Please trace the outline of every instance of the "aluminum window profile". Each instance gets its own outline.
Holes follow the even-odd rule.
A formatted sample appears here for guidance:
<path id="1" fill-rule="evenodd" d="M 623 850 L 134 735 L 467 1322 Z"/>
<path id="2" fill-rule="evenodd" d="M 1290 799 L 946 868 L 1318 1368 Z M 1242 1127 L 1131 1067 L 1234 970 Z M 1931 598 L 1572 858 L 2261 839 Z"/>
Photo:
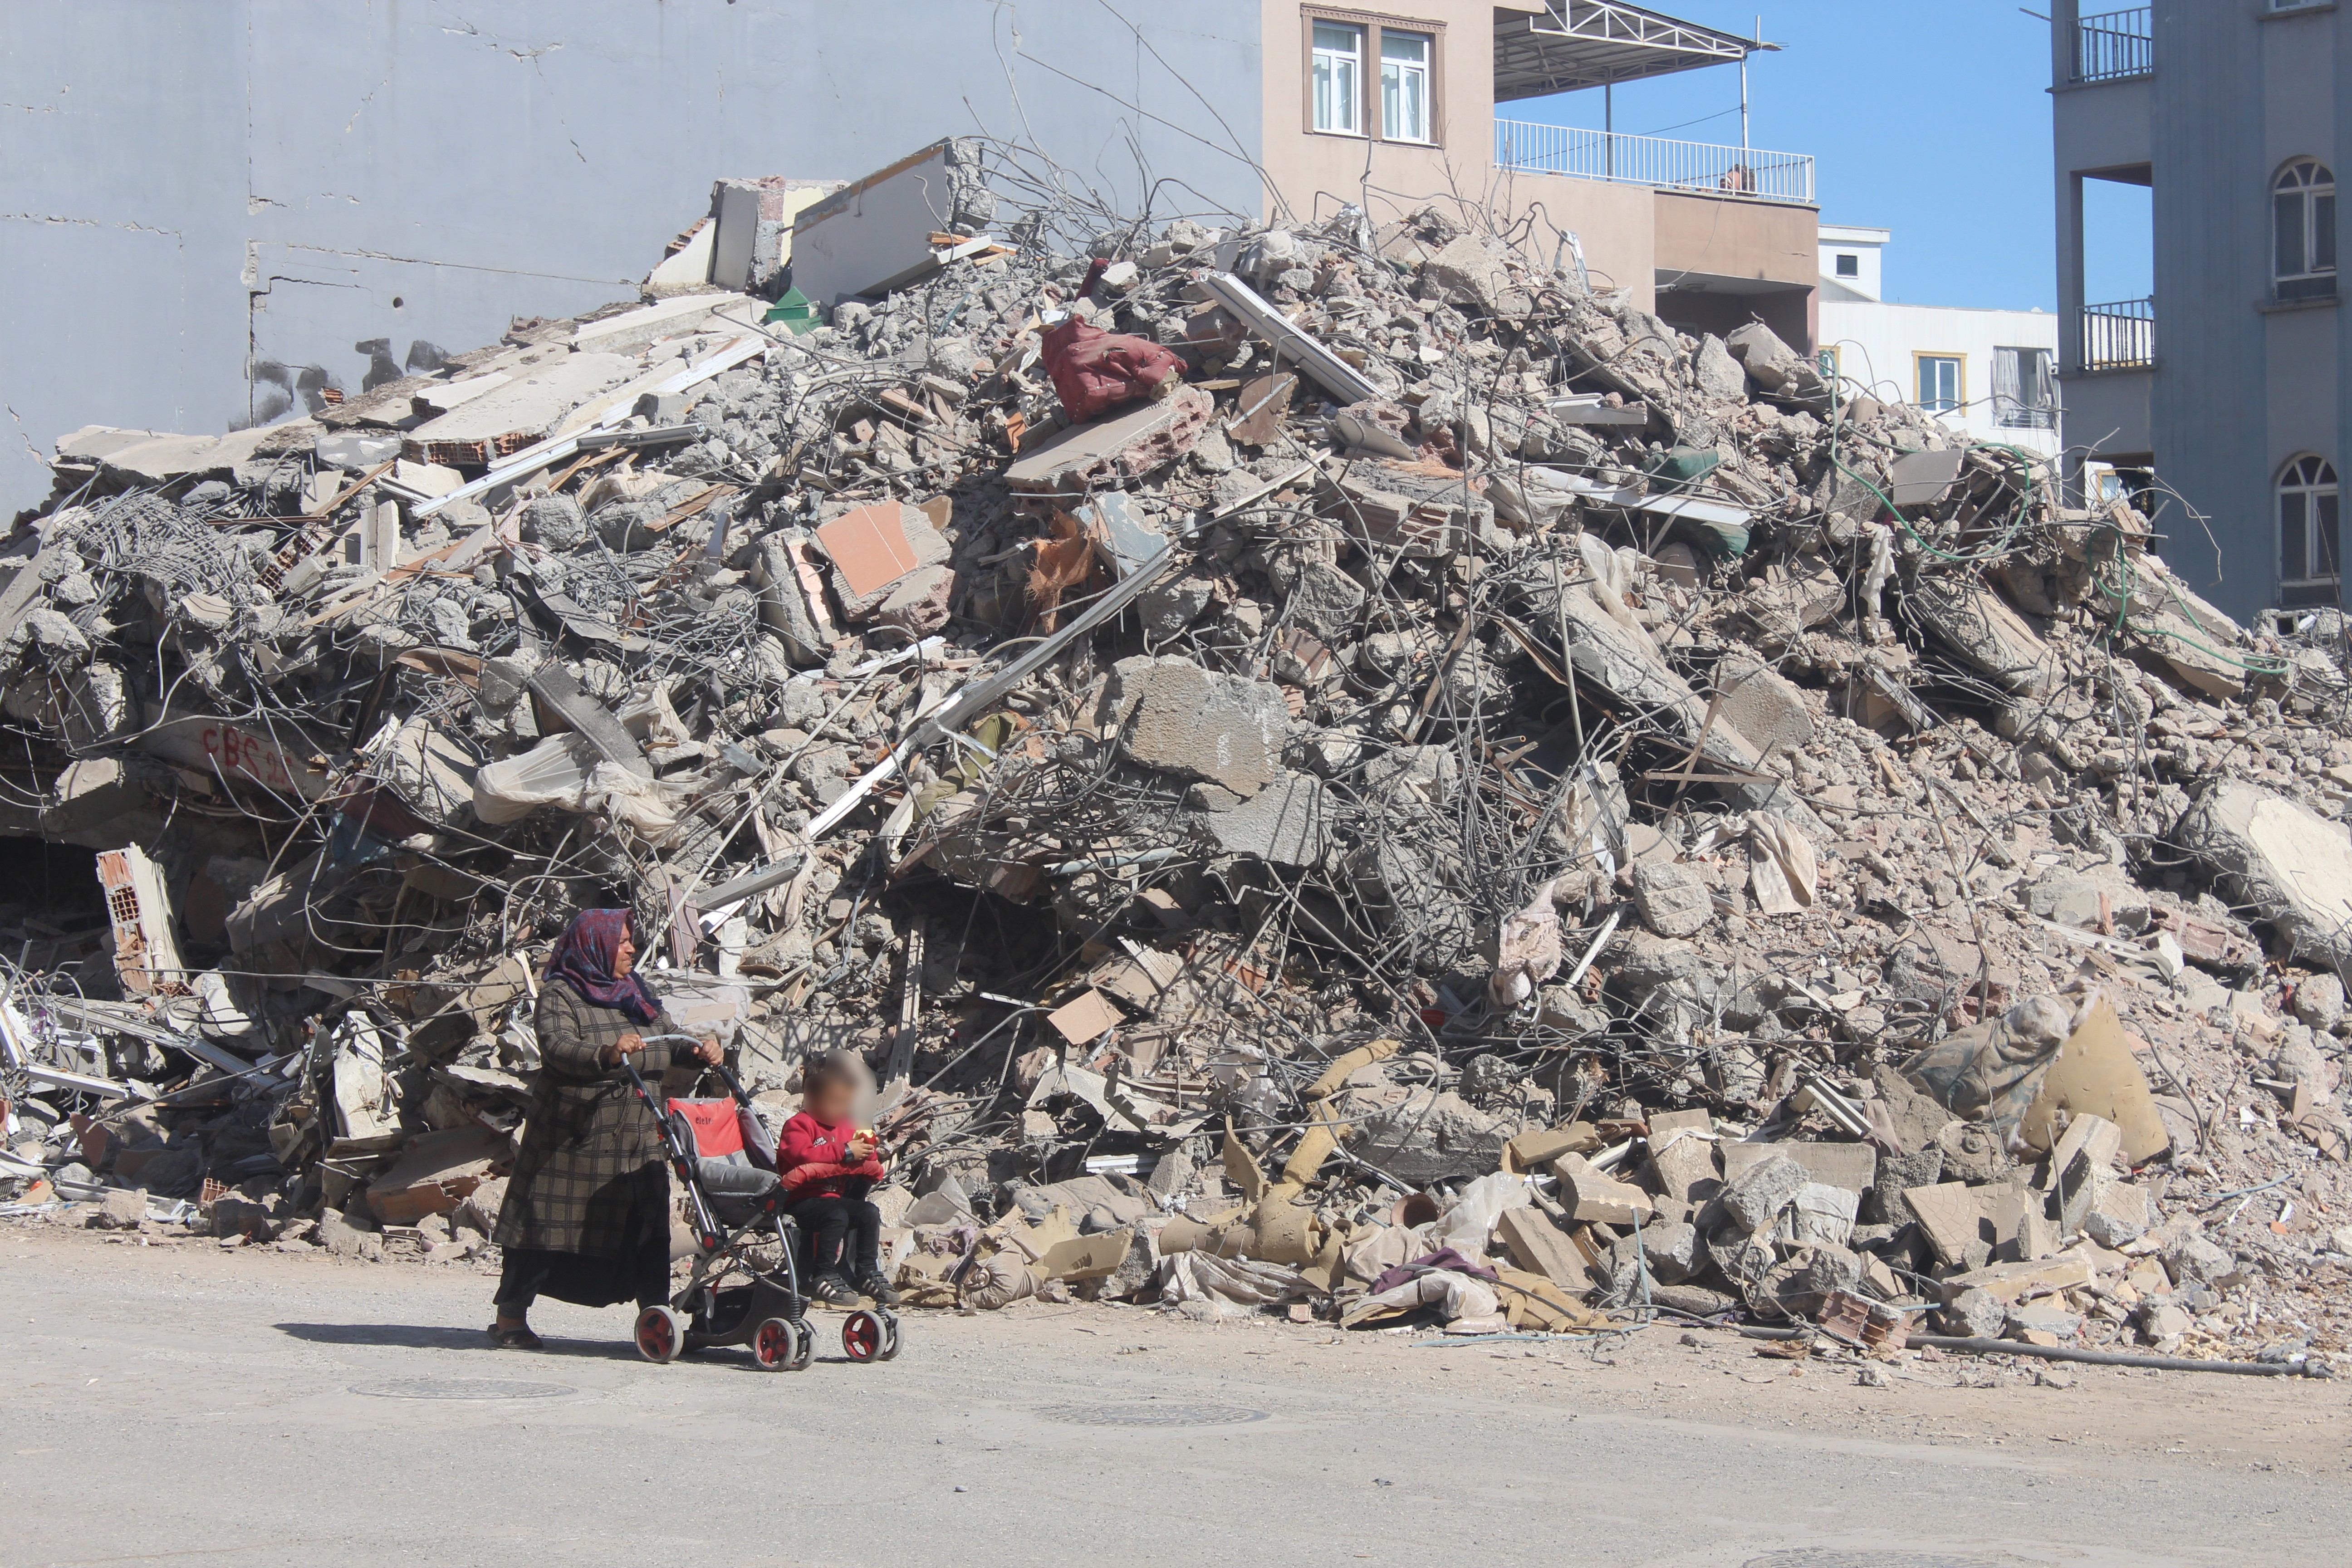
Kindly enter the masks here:
<path id="1" fill-rule="evenodd" d="M 2274 298 L 2282 302 L 2334 299 L 2336 268 L 2336 195 L 2331 169 L 2315 159 L 2300 158 L 2289 162 L 2273 179 L 2272 190 Z"/>
<path id="2" fill-rule="evenodd" d="M 2054 373 L 2053 351 L 2037 347 L 2000 346 L 1994 348 L 1992 363 L 1994 421 L 1997 427 L 2021 429 L 2049 429 L 2054 427 Z"/>
<path id="3" fill-rule="evenodd" d="M 1313 131 L 1320 133 L 1361 135 L 1360 100 L 1361 69 L 1366 29 L 1357 25 L 1315 17 L 1310 19 L 1311 48 L 1310 97 Z"/>
<path id="4" fill-rule="evenodd" d="M 1380 30 L 1381 81 L 1381 139 L 1427 143 L 1431 139 L 1431 77 L 1433 61 L 1433 40 L 1429 35 L 1383 27 Z"/>
<path id="5" fill-rule="evenodd" d="M 1308 134 L 1351 137 L 1417 147 L 1436 147 L 1443 143 L 1444 22 L 1307 4 L 1301 8 L 1305 53 L 1303 130 Z"/>
<path id="6" fill-rule="evenodd" d="M 1914 352 L 1916 405 L 1937 414 L 1956 413 L 1966 407 L 1965 374 L 1965 355 L 1948 353 Z"/>
<path id="7" fill-rule="evenodd" d="M 2336 472 L 2324 458 L 2305 454 L 2288 462 L 2276 486 L 2280 554 L 2280 603 L 2290 607 L 2337 602 L 2340 576 L 2340 491 Z"/>

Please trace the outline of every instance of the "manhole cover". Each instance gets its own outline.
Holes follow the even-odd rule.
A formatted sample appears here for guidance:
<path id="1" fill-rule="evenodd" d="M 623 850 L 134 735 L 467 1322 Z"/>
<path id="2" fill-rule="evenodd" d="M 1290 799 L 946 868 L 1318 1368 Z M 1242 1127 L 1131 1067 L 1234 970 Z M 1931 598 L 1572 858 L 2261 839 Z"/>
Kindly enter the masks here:
<path id="1" fill-rule="evenodd" d="M 364 1396 L 426 1400 L 475 1400 L 549 1398 L 569 1394 L 575 1391 L 565 1384 L 500 1379 L 452 1377 L 394 1379 L 352 1385 L 349 1392 Z"/>
<path id="2" fill-rule="evenodd" d="M 1267 1413 L 1244 1407 L 1211 1404 L 1156 1402 L 1105 1405 L 1062 1405 L 1042 1407 L 1037 1413 L 1046 1419 L 1064 1424 L 1101 1426 L 1208 1426 L 1238 1425 L 1267 1419 Z"/>

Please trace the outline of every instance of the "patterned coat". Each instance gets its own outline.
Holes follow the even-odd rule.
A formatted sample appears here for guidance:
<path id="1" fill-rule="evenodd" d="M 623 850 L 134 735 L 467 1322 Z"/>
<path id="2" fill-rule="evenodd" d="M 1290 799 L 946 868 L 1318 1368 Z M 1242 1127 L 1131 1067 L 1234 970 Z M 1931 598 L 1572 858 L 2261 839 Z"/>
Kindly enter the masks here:
<path id="1" fill-rule="evenodd" d="M 667 1190 L 659 1131 L 655 1119 L 638 1100 L 621 1066 L 604 1067 L 600 1054 L 633 1029 L 648 1038 L 646 1048 L 631 1058 L 659 1098 L 659 1080 L 677 1047 L 652 1040 L 655 1035 L 680 1032 L 666 1011 L 651 1024 L 636 1026 L 622 1011 L 589 1003 L 561 979 L 547 983 L 536 1008 L 535 1022 L 542 1065 L 534 1081 L 527 1123 L 493 1238 L 501 1247 L 531 1248 L 610 1258 L 626 1257 L 645 1223 L 639 1211 L 648 1204 L 667 1208 Z"/>

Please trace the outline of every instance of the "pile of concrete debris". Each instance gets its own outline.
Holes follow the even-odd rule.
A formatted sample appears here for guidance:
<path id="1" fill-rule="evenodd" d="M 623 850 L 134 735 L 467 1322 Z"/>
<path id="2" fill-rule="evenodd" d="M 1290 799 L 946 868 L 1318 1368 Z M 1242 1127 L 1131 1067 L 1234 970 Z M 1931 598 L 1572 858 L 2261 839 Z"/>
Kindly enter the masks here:
<path id="1" fill-rule="evenodd" d="M 1697 340 L 1444 212 L 1268 228 L 997 207 L 1000 148 L 946 143 L 936 233 L 889 236 L 886 203 L 808 205 L 789 229 L 761 205 L 779 182 L 730 182 L 640 301 L 573 321 L 520 321 L 500 342 L 224 438 L 89 428 L 59 443 L 57 494 L 5 545 L 5 716 L 21 749 L 9 832 L 98 851 L 91 912 L 18 907 L 1 1027 L 12 1213 L 361 1252 L 481 1253 L 536 1057 L 530 1012 L 546 942 L 577 908 L 633 900 L 674 1012 L 724 1035 L 743 1080 L 782 1110 L 806 1051 L 851 1046 L 874 1067 L 895 1266 L 919 1302 L 986 1306 L 1077 1290 L 1213 1316 L 1274 1310 L 1485 1331 L 1654 1319 L 1766 1323 L 1898 1349 L 1915 1331 L 2322 1366 L 2347 1351 L 2343 966 L 2352 959 L 2352 738 L 2339 616 L 2252 637 L 2168 572 L 2131 504 L 2071 510 L 2032 458 L 1844 389 L 1759 324 Z"/>

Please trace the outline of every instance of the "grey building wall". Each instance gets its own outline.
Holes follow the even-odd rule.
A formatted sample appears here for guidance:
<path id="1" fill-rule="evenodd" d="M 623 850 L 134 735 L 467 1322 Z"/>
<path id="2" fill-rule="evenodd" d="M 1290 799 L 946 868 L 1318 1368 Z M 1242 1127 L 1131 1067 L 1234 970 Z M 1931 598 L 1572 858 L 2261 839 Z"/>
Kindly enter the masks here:
<path id="1" fill-rule="evenodd" d="M 195 432 L 226 430 L 295 406 L 305 381 L 357 388 L 370 363 L 353 344 L 383 337 L 397 363 L 421 341 L 452 352 L 495 340 L 513 315 L 564 315 L 631 296 L 668 238 L 706 211 L 711 181 L 728 175 L 855 178 L 944 135 L 994 134 L 1029 142 L 1088 187 L 1133 211 L 1148 176 L 1158 214 L 1257 211 L 1261 101 L 1260 0 L 78 0 L 67 6 L 15 0 L 0 32 L 0 273 L 12 291 L 0 331 L 0 504 L 14 511 L 47 492 L 43 457 L 58 435 L 90 422 Z"/>
<path id="2" fill-rule="evenodd" d="M 2269 26 L 2253 20 L 2265 0 L 2165 0 L 2155 7 L 2156 68 L 2150 84 L 2158 365 L 2150 398 L 2158 476 L 2209 518 L 2201 528 L 2174 505 L 2159 525 L 2170 536 L 2162 552 L 2192 585 L 2241 619 L 2276 601 L 2277 556 L 2269 456 L 2273 415 L 2297 393 L 2271 384 L 2263 306 L 2271 291 L 2263 49 Z M 2333 328 L 2330 313 L 2296 317 L 2298 326 Z"/>

